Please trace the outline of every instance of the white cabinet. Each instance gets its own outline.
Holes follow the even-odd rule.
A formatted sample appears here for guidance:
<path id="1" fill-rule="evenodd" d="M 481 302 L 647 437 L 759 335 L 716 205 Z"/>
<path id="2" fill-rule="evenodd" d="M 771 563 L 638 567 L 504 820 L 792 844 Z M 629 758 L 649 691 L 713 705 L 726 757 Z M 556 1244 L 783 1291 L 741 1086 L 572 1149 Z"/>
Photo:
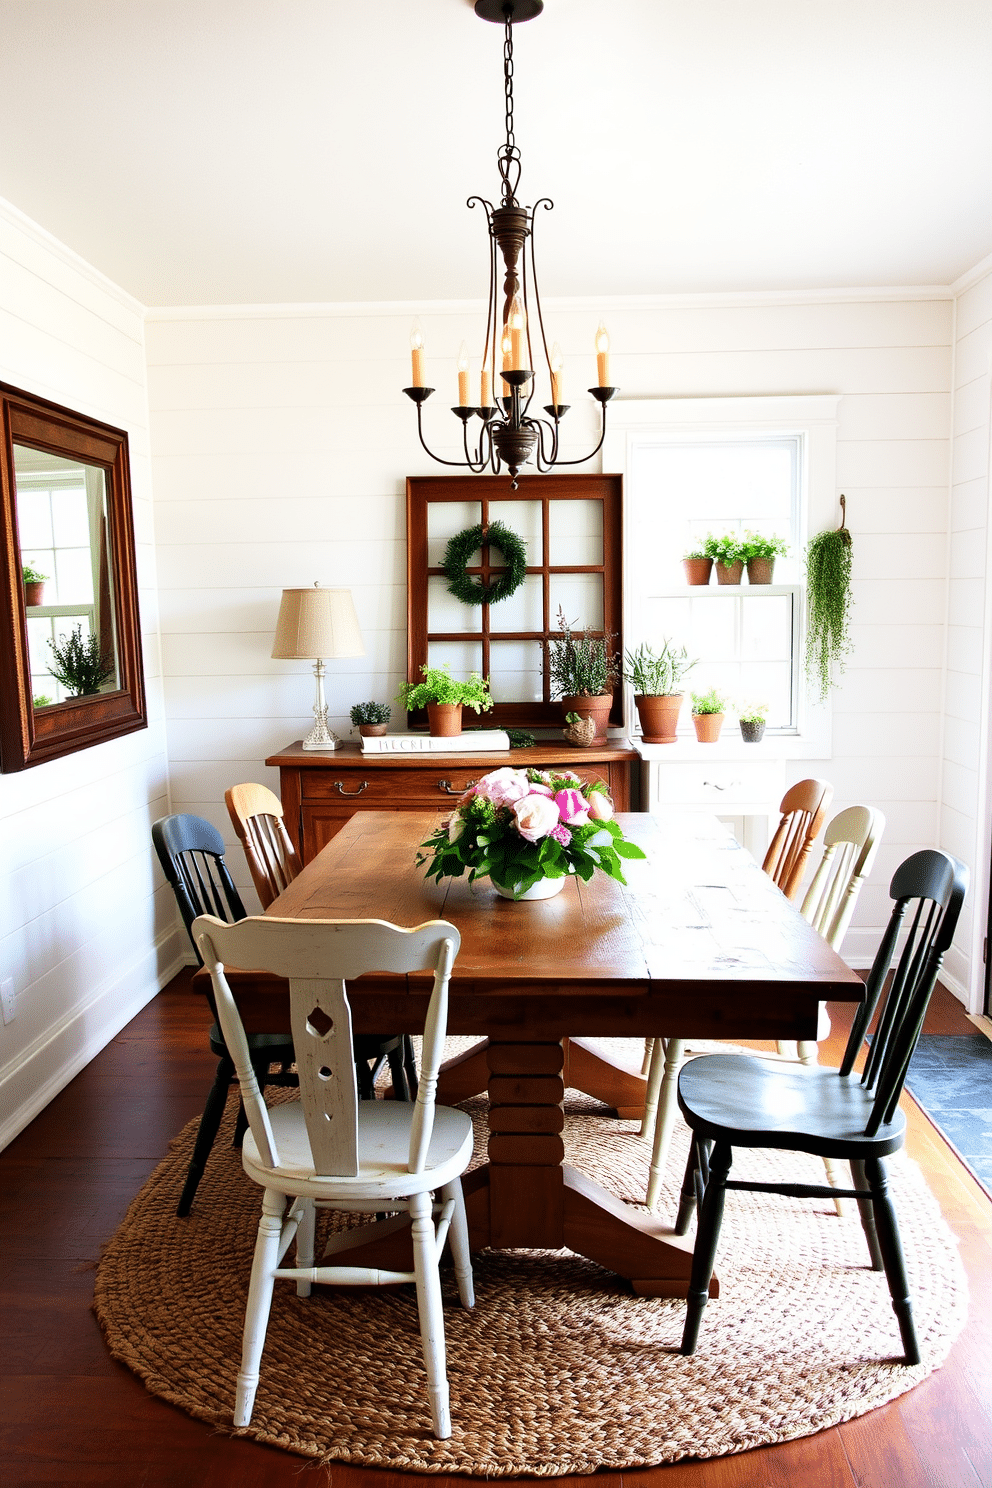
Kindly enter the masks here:
<path id="1" fill-rule="evenodd" d="M 771 752 L 774 744 L 745 745 L 739 740 L 706 745 L 686 739 L 671 745 L 634 744 L 641 755 L 641 798 L 644 809 L 659 816 L 673 809 L 705 811 L 731 823 L 738 839 L 755 857 L 762 858 L 770 837 L 770 828 L 778 819 L 780 802 L 785 790 L 784 759 Z"/>

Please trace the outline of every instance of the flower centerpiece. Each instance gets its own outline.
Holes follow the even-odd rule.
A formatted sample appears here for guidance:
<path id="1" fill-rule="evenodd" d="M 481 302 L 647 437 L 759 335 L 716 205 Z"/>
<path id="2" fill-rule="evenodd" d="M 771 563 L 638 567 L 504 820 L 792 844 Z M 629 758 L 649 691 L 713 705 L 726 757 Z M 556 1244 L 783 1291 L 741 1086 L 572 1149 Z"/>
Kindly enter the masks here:
<path id="1" fill-rule="evenodd" d="M 547 898 L 561 889 L 572 874 L 589 881 L 597 869 L 625 884 L 620 860 L 646 857 L 640 848 L 626 840 L 614 817 L 613 803 L 602 781 L 582 782 L 574 773 L 505 767 L 487 774 L 462 795 L 451 818 L 421 844 L 417 865 L 427 864 L 427 878 L 460 877 L 467 871 L 470 882 L 487 875 L 501 896 L 514 899 Z"/>

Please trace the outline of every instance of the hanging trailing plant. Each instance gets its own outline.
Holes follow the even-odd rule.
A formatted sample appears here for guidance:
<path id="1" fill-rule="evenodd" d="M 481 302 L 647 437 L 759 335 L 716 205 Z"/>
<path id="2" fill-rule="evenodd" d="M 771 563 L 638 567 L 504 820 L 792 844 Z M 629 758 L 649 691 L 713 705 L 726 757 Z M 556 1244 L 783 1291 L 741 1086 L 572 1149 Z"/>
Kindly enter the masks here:
<path id="1" fill-rule="evenodd" d="M 478 525 L 460 532 L 448 542 L 441 569 L 448 581 L 448 591 L 463 603 L 471 605 L 494 604 L 512 595 L 522 584 L 526 574 L 527 560 L 526 547 L 522 539 L 503 523 L 496 521 L 485 527 Z M 502 553 L 506 570 L 487 584 L 467 573 L 468 560 L 484 543 Z"/>
<path id="2" fill-rule="evenodd" d="M 844 667 L 851 650 L 850 623 L 853 600 L 851 592 L 852 537 L 845 525 L 838 530 L 825 531 L 815 536 L 808 544 L 806 558 L 807 604 L 807 623 L 805 665 L 808 679 L 818 691 L 819 700 L 824 701 Z"/>

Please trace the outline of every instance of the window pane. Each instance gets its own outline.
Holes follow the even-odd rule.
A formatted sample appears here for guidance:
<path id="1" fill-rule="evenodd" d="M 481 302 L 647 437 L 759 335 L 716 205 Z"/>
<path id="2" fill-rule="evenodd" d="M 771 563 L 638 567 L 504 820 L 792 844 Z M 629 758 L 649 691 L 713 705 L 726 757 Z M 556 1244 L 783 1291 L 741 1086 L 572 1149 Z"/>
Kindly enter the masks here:
<path id="1" fill-rule="evenodd" d="M 84 488 L 53 491 L 51 498 L 52 518 L 55 547 L 90 547 L 90 531 L 86 492 Z"/>
<path id="2" fill-rule="evenodd" d="M 466 679 L 471 671 L 481 671 L 482 665 L 481 643 L 471 641 L 457 642 L 432 642 L 428 645 L 428 666 L 438 667 L 448 663 L 453 676 L 460 680 Z"/>
<path id="3" fill-rule="evenodd" d="M 448 592 L 448 581 L 446 577 L 432 576 L 428 578 L 427 624 L 429 632 L 467 632 L 476 633 L 481 631 L 481 607 L 463 604 Z"/>
<path id="4" fill-rule="evenodd" d="M 509 597 L 490 607 L 490 629 L 492 633 L 512 631 L 543 631 L 543 578 L 539 575 L 528 575 L 521 586 Z"/>
<path id="5" fill-rule="evenodd" d="M 522 500 L 494 503 L 489 507 L 491 521 L 500 521 L 525 542 L 527 550 L 527 565 L 531 567 L 542 565 L 542 503 Z"/>
<path id="6" fill-rule="evenodd" d="M 17 516 L 21 549 L 50 549 L 53 545 L 50 499 L 48 490 L 18 489 Z"/>
<path id="7" fill-rule="evenodd" d="M 603 510 L 600 501 L 549 501 L 549 563 L 555 566 L 574 566 L 601 565 L 603 561 Z"/>
<path id="8" fill-rule="evenodd" d="M 743 658 L 788 661 L 791 656 L 792 638 L 792 596 L 784 595 L 760 599 L 742 599 L 741 653 Z"/>
<path id="9" fill-rule="evenodd" d="M 566 621 L 572 630 L 592 629 L 602 631 L 604 622 L 603 581 L 601 574 L 588 574 L 572 575 L 551 573 L 549 583 L 551 633 L 556 631 L 559 608 L 563 611 Z"/>
<path id="10" fill-rule="evenodd" d="M 542 645 L 534 641 L 492 641 L 491 646 L 491 692 L 495 702 L 508 702 L 543 701 L 542 667 Z"/>
<path id="11" fill-rule="evenodd" d="M 58 603 L 62 605 L 71 604 L 92 605 L 94 598 L 92 561 L 89 546 L 84 548 L 60 549 L 56 551 L 56 570 L 58 593 Z"/>
<path id="12" fill-rule="evenodd" d="M 481 506 L 476 502 L 430 502 L 427 507 L 427 560 L 430 567 L 439 566 L 443 560 L 445 548 L 450 539 L 466 529 L 479 525 L 481 521 Z M 477 553 L 469 558 L 470 565 L 481 562 L 481 554 Z"/>

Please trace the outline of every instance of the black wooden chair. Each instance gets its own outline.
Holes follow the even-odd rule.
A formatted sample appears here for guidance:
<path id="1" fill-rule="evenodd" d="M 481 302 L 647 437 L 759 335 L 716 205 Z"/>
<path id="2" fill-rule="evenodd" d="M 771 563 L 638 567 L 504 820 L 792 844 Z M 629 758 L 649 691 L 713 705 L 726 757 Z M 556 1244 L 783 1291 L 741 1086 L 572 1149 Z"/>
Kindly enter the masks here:
<path id="1" fill-rule="evenodd" d="M 208 821 L 190 814 L 177 814 L 160 819 L 152 825 L 153 842 L 166 877 L 175 894 L 184 924 L 192 942 L 191 926 L 199 914 L 213 914 L 231 924 L 248 916 L 225 863 L 223 838 Z M 201 1119 L 185 1183 L 176 1211 L 179 1216 L 188 1215 L 221 1122 L 230 1085 L 237 1080 L 234 1064 L 224 1042 L 210 992 L 208 996 L 215 1020 L 208 1035 L 211 1050 L 219 1062 Z M 384 1062 L 389 1061 L 395 1096 L 408 1100 L 415 1096 L 405 1064 L 406 1044 L 401 1036 L 357 1035 L 353 1041 L 359 1099 L 373 1099 L 375 1080 Z M 289 1033 L 255 1033 L 248 1035 L 251 1061 L 261 1091 L 268 1085 L 298 1086 L 298 1077 L 290 1068 L 296 1057 Z M 234 1134 L 234 1145 L 240 1148 L 247 1125 L 244 1107 L 240 1104 Z M 277 1073 L 269 1072 L 272 1064 L 279 1066 Z"/>
<path id="2" fill-rule="evenodd" d="M 890 881 L 893 912 L 868 978 L 865 1002 L 858 1010 L 840 1069 L 787 1064 L 738 1055 L 701 1056 L 683 1067 L 678 1080 L 678 1104 L 694 1135 L 676 1223 L 676 1233 L 685 1234 L 694 1206 L 699 1214 L 681 1352 L 694 1353 L 712 1275 L 727 1190 L 762 1191 L 791 1197 L 856 1198 L 874 1270 L 884 1269 L 908 1365 L 920 1362 L 895 1211 L 888 1190 L 884 1158 L 904 1145 L 906 1121 L 898 1102 L 944 954 L 952 939 L 968 883 L 968 868 L 942 851 L 925 850 L 908 857 Z M 799 1183 L 729 1181 L 734 1146 L 805 1152 L 851 1162 L 855 1187 L 849 1190 Z M 879 1002 L 883 1005 L 861 1077 L 854 1073 L 854 1065 Z M 883 1001 L 882 994 L 900 934 L 908 923 L 908 936 Z"/>

